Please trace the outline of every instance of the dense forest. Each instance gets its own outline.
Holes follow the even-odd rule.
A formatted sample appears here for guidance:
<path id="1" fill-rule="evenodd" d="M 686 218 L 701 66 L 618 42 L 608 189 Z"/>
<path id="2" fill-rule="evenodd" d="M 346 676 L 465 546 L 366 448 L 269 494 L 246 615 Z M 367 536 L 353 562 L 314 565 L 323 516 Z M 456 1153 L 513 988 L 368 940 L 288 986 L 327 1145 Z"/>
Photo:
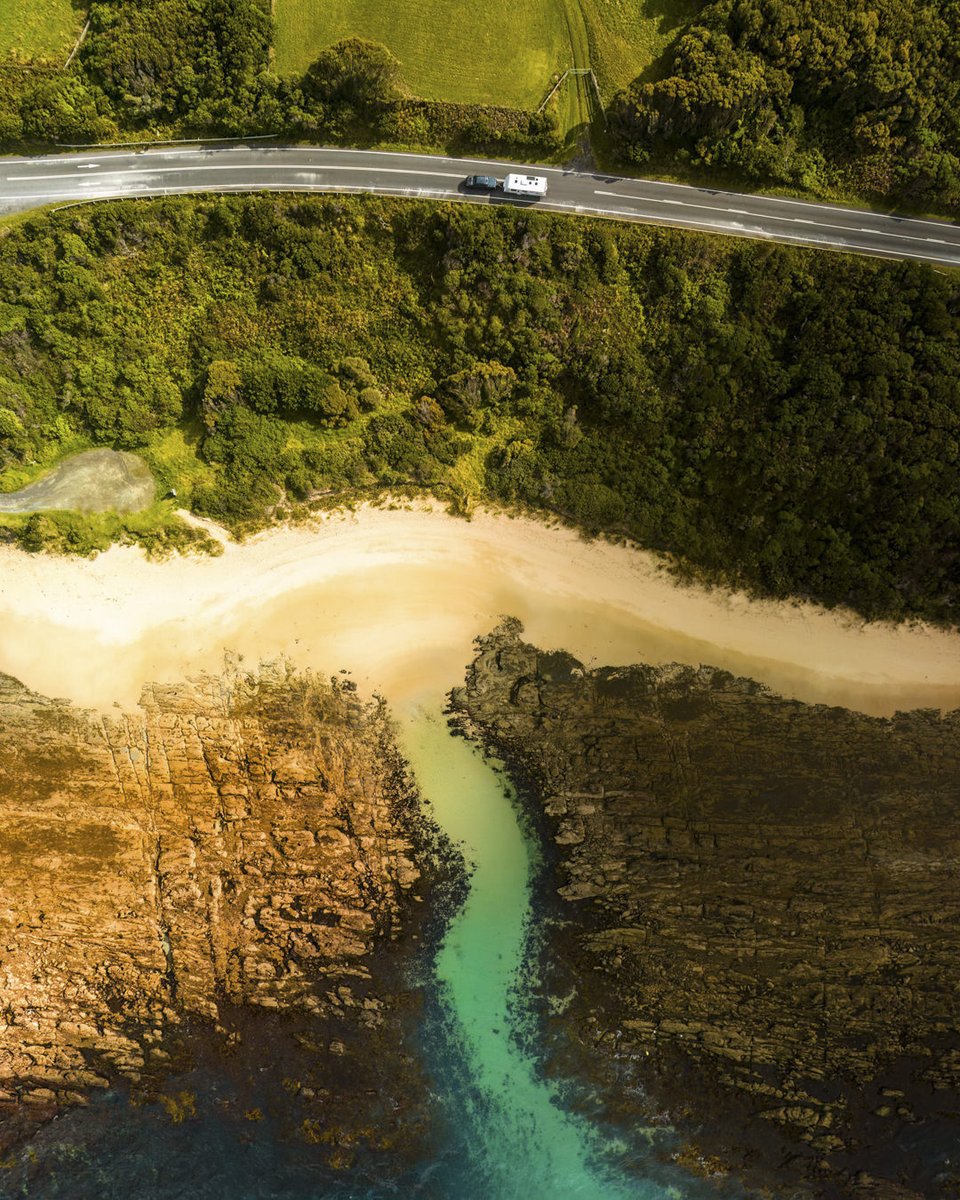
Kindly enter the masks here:
<path id="1" fill-rule="evenodd" d="M 681 27 L 666 54 L 609 105 L 611 139 L 605 152 L 625 165 L 719 171 L 752 185 L 772 183 L 821 193 L 864 194 L 934 211 L 960 212 L 960 0 L 911 4 L 883 0 L 713 0 Z M 268 0 L 89 0 L 90 31 L 69 69 L 0 69 L 0 148 L 186 135 L 235 136 L 262 134 L 356 144 L 386 143 L 539 158 L 557 155 L 563 144 L 552 110 L 537 114 L 488 105 L 464 105 L 418 100 L 407 95 L 396 59 L 383 47 L 353 38 L 324 50 L 302 77 L 278 77 L 272 63 L 273 24 Z"/>
<path id="2" fill-rule="evenodd" d="M 0 484 L 10 488 L 76 441 L 137 449 L 191 508 L 238 529 L 316 497 L 383 487 L 432 489 L 465 509 L 484 498 L 561 513 L 588 529 L 618 531 L 673 554 L 698 572 L 767 593 L 849 603 L 865 614 L 956 620 L 960 570 L 960 279 L 919 264 L 896 264 L 511 210 L 341 198 L 298 200 L 272 197 L 115 203 L 28 219 L 0 242 Z M 19 536 L 34 547 L 58 536 L 57 517 L 27 520 Z"/>
<path id="3" fill-rule="evenodd" d="M 520 154 L 551 154 L 559 148 L 556 119 L 551 113 L 535 114 L 493 106 L 445 104 L 409 98 L 402 84 L 398 61 L 382 46 L 352 37 L 325 49 L 302 77 L 279 78 L 271 66 L 273 24 L 268 0 L 154 0 L 146 5 L 126 0 L 89 0 L 90 31 L 69 69 L 0 69 L 0 150 L 21 145 L 83 144 L 139 135 L 147 139 L 199 134 L 210 136 L 271 135 L 353 143 L 445 144 L 452 150 L 487 149 Z"/>
<path id="4" fill-rule="evenodd" d="M 680 157 L 695 164 L 728 170 L 758 181 L 774 181 L 821 191 L 833 187 L 895 197 L 913 204 L 956 211 L 960 205 L 960 3 L 956 0 L 922 0 L 907 4 L 894 0 L 716 0 L 702 8 L 649 78 L 638 79 L 612 106 L 621 152 L 636 163 Z"/>

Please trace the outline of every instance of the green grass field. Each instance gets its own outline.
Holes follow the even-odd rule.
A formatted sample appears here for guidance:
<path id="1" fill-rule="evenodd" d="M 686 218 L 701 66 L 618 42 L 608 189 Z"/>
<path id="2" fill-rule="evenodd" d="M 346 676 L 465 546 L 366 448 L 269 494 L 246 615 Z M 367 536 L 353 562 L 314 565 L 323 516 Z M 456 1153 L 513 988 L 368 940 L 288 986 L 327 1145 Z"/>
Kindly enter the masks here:
<path id="1" fill-rule="evenodd" d="M 0 62 L 12 59 L 19 62 L 40 61 L 64 62 L 81 31 L 85 17 L 82 8 L 73 4 L 68 0 L 0 0 Z"/>
<path id="2" fill-rule="evenodd" d="M 598 79 L 604 102 L 608 102 L 614 94 L 652 66 L 689 19 L 704 6 L 704 0 L 580 0 L 589 33 L 591 62 Z"/>
<path id="3" fill-rule="evenodd" d="M 525 108 L 535 107 L 549 88 L 552 74 L 570 66 L 594 66 L 604 102 L 650 67 L 705 0 L 486 0 L 297 0 L 275 0 L 276 66 L 281 73 L 299 73 L 313 61 L 322 48 L 343 37 L 358 36 L 385 43 L 401 62 L 404 80 L 411 93 L 422 98 Z M 576 109 L 570 97 L 558 96 L 561 112 L 573 118 Z M 0 0 L 1 6 L 23 0 Z"/>
<path id="4" fill-rule="evenodd" d="M 276 0 L 276 65 L 282 73 L 302 71 L 326 45 L 346 36 L 358 36 L 384 43 L 401 61 L 404 81 L 412 93 L 421 98 L 470 103 L 490 103 L 521 108 L 536 106 L 550 87 L 552 73 L 573 64 L 563 0 L 439 0 Z"/>

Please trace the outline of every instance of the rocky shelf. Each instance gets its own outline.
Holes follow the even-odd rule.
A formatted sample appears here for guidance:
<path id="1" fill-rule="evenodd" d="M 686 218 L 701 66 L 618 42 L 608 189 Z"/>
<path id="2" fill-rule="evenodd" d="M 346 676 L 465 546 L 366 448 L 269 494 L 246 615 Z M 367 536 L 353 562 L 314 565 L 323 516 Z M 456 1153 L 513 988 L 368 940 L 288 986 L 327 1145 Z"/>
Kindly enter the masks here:
<path id="1" fill-rule="evenodd" d="M 425 1084 L 406 1042 L 419 1000 L 409 972 L 430 930 L 425 896 L 448 871 L 435 829 L 424 820 L 381 705 L 361 702 L 349 682 L 323 680 L 277 665 L 144 689 L 139 712 L 98 714 L 34 694 L 8 676 L 0 676 L 0 1149 L 11 1146 L 66 1106 L 88 1103 L 98 1090 L 121 1086 L 147 1096 L 162 1094 L 166 1080 L 204 1054 L 218 1053 L 231 1070 L 271 1071 L 292 1132 L 320 1144 L 334 1165 L 348 1162 L 358 1146 L 386 1153 L 411 1149 L 425 1130 Z"/>
<path id="2" fill-rule="evenodd" d="M 629 1126 L 667 1113 L 698 1148 L 685 1156 L 704 1170 L 733 1168 L 748 1181 L 819 1196 L 923 1197 L 956 1195 L 960 1184 L 960 824 L 960 713 L 911 712 L 887 720 L 781 699 L 755 682 L 709 668 L 665 667 L 589 670 L 566 654 L 543 653 L 523 642 L 518 624 L 509 621 L 483 640 L 464 687 L 452 695 L 463 726 L 508 763 L 547 850 L 543 884 L 543 963 L 553 996 L 542 996 L 551 1047 L 546 1069 L 591 1079 L 604 1098 L 607 1115 Z"/>

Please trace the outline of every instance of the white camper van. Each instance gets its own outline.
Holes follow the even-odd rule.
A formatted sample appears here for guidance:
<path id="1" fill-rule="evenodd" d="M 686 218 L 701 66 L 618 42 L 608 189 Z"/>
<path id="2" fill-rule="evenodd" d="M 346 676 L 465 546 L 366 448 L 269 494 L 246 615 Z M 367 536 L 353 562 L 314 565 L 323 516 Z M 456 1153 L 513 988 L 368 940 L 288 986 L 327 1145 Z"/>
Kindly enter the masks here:
<path id="1" fill-rule="evenodd" d="M 513 196 L 531 198 L 541 198 L 547 195 L 547 178 L 538 176 L 515 174 L 508 174 L 504 180 L 503 189 L 504 194 Z"/>

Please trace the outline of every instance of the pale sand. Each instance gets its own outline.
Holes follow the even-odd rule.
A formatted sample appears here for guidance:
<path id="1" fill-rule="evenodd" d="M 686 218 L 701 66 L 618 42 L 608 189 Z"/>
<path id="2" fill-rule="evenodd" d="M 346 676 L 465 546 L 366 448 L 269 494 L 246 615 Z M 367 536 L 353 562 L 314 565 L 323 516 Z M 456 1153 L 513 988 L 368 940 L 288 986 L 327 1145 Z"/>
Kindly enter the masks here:
<path id="1" fill-rule="evenodd" d="M 115 548 L 91 561 L 30 555 L 9 547 L 0 550 L 0 668 L 38 691 L 92 705 L 136 702 L 142 683 L 221 666 L 225 651 L 237 652 L 250 662 L 282 653 L 328 674 L 347 668 L 365 691 L 378 690 L 393 700 L 444 692 L 461 681 L 475 638 L 507 613 L 523 620 L 529 639 L 546 648 L 566 648 L 591 665 L 673 661 L 713 664 L 763 681 L 787 696 L 886 714 L 903 707 L 960 707 L 960 635 L 918 626 L 865 625 L 851 615 L 676 584 L 651 555 L 529 520 L 482 512 L 468 523 L 423 504 L 398 510 L 373 508 L 321 518 L 313 527 L 278 528 L 242 544 L 227 544 L 224 556 L 151 563 L 135 548 Z"/>

